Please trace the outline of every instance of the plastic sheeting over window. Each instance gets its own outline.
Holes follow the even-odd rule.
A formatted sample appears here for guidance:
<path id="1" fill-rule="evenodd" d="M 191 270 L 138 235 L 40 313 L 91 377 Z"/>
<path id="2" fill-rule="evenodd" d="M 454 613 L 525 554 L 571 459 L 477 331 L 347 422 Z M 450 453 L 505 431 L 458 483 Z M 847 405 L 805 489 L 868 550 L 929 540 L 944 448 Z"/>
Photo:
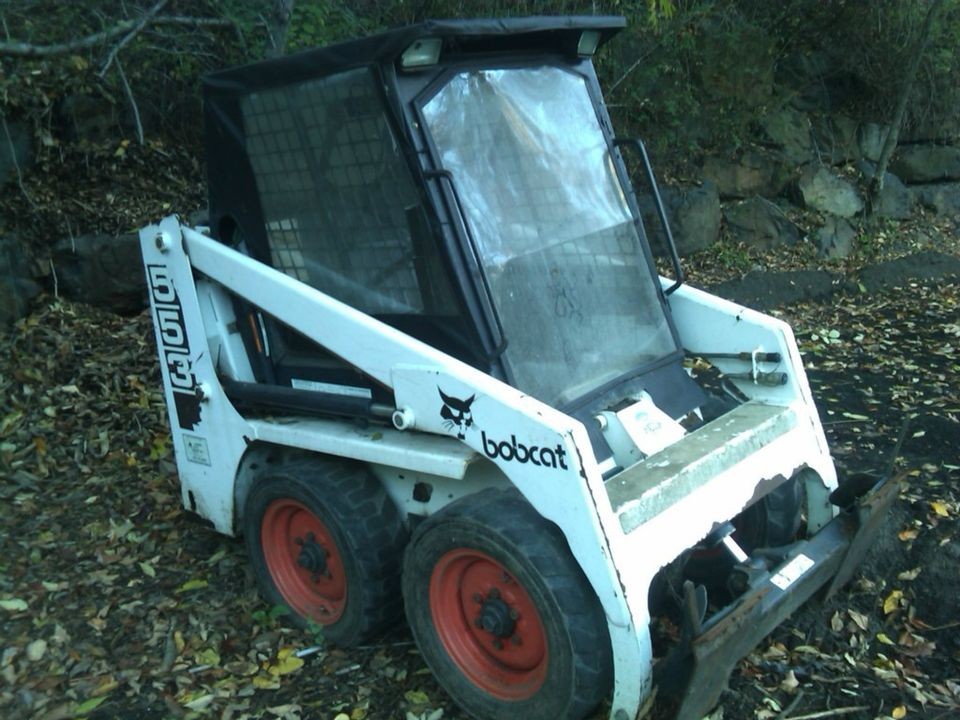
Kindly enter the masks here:
<path id="1" fill-rule="evenodd" d="M 455 76 L 424 106 L 424 116 L 444 167 L 452 172 L 509 344 L 506 355 L 518 387 L 551 404 L 572 401 L 600 385 L 677 350 L 651 276 L 584 79 L 555 67 L 469 71 Z"/>

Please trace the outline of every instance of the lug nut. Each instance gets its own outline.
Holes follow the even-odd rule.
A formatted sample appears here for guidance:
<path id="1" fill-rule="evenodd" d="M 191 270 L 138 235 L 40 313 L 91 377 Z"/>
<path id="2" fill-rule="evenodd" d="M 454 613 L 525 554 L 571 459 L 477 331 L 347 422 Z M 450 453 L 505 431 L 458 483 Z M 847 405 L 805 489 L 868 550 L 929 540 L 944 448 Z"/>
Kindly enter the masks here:
<path id="1" fill-rule="evenodd" d="M 493 647 L 498 650 L 502 650 L 503 648 L 503 643 L 499 638 L 495 638 L 493 641 Z"/>
<path id="2" fill-rule="evenodd" d="M 519 617 L 519 612 L 514 608 L 510 608 L 509 613 L 509 617 L 514 621 L 518 619 Z"/>
<path id="3" fill-rule="evenodd" d="M 498 588 L 492 587 L 488 593 L 488 597 L 494 600 L 500 598 L 500 592 Z"/>
<path id="4" fill-rule="evenodd" d="M 518 635 L 513 635 L 510 639 L 511 644 L 515 646 L 520 646 L 522 643 L 521 637 Z"/>
<path id="5" fill-rule="evenodd" d="M 481 594 L 479 593 L 475 593 L 472 595 L 472 599 L 474 602 L 479 604 L 483 602 L 483 598 Z"/>

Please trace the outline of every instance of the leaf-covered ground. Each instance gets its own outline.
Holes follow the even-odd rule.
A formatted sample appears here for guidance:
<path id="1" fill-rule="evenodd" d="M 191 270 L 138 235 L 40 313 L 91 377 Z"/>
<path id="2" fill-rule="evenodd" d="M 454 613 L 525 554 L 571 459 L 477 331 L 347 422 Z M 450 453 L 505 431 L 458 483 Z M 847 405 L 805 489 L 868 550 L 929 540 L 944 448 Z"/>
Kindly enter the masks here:
<path id="1" fill-rule="evenodd" d="M 73 304 L 47 300 L 13 330 L 0 351 L 0 698 L 4 718 L 332 718 L 462 717 L 429 675 L 407 632 L 400 627 L 373 644 L 346 652 L 320 646 L 311 634 L 287 629 L 258 598 L 241 544 L 194 521 L 181 507 L 148 317 L 121 318 Z M 960 286 L 955 282 L 929 281 L 870 295 L 840 296 L 831 304 L 793 307 L 783 313 L 797 332 L 840 470 L 880 469 L 905 415 L 914 416 L 897 468 L 902 484 L 901 498 L 860 576 L 828 604 L 808 604 L 740 665 L 715 717 L 731 719 L 960 717 L 960 490 Z"/>

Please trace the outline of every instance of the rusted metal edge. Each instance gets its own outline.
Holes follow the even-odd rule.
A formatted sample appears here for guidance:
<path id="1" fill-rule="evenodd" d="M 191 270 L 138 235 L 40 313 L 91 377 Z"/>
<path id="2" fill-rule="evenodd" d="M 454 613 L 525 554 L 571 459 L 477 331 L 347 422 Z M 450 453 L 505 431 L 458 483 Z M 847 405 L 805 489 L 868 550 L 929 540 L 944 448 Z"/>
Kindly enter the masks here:
<path id="1" fill-rule="evenodd" d="M 785 619 L 829 582 L 829 595 L 849 580 L 879 530 L 882 520 L 897 494 L 898 484 L 893 478 L 878 483 L 863 496 L 853 508 L 839 515 L 814 536 L 796 546 L 789 559 L 758 581 L 751 590 L 705 624 L 700 634 L 675 649 L 668 658 L 658 665 L 657 683 L 668 692 L 673 689 L 681 703 L 675 720 L 701 720 L 716 703 L 737 663 Z M 677 678 L 664 675 L 678 672 L 687 676 L 686 682 Z M 686 688 L 677 693 L 678 686 Z"/>

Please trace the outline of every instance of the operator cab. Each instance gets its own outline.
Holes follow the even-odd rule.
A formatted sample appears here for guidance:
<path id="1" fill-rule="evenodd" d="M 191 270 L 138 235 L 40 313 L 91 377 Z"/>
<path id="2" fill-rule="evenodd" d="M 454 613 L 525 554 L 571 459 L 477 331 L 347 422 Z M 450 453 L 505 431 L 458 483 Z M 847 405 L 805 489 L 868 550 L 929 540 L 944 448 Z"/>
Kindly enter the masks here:
<path id="1" fill-rule="evenodd" d="M 682 351 L 599 88 L 590 56 L 625 25 L 622 17 L 432 21 L 367 38 L 218 73 L 205 79 L 211 226 L 220 240 L 237 245 L 254 257 L 585 422 L 600 460 L 611 455 L 592 418 L 646 398 L 669 418 L 680 418 L 701 405 L 706 396 L 682 368 Z M 269 316 L 237 299 L 239 324 L 259 384 L 290 390 L 357 396 L 390 403 L 390 392 Z"/>

